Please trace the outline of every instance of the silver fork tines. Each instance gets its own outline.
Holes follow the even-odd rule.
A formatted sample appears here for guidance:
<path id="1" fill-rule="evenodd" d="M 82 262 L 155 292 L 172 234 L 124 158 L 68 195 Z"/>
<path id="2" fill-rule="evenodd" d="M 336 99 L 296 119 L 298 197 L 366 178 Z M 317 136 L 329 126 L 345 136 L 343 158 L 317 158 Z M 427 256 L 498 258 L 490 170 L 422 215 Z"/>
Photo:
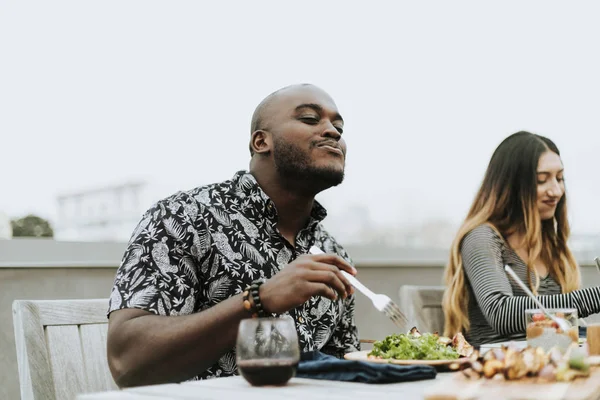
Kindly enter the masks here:
<path id="1" fill-rule="evenodd" d="M 401 329 L 404 331 L 407 331 L 408 321 L 407 319 L 398 306 L 390 299 L 389 302 L 384 309 L 384 313 Z"/>
<path id="2" fill-rule="evenodd" d="M 392 322 L 400 328 L 402 333 L 407 332 L 408 320 L 401 310 L 388 296 L 381 294 L 377 294 L 373 292 L 365 286 L 352 275 L 342 270 L 341 272 L 353 286 L 371 300 L 374 306 L 378 311 L 382 312 L 392 320 Z M 323 254 L 324 252 L 316 246 L 312 246 L 310 250 L 310 254 Z"/>

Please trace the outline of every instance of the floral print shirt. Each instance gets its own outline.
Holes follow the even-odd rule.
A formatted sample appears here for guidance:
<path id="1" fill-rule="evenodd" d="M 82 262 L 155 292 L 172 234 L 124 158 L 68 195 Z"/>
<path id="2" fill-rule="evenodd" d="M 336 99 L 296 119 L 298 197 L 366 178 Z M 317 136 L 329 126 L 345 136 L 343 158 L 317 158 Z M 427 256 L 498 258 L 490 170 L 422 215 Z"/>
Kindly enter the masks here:
<path id="1" fill-rule="evenodd" d="M 209 308 L 228 298 L 240 293 L 256 279 L 268 279 L 300 255 L 308 253 L 311 246 L 315 245 L 328 253 L 336 253 L 351 263 L 347 253 L 323 227 L 321 222 L 326 216 L 325 210 L 316 200 L 307 226 L 299 232 L 294 246 L 290 245 L 277 230 L 277 212 L 274 204 L 262 190 L 252 174 L 241 170 L 231 180 L 196 188 L 186 192 L 179 192 L 158 202 L 145 213 L 132 235 L 117 273 L 110 298 L 109 312 L 125 308 L 143 309 L 158 315 L 171 316 L 192 314 Z M 301 351 L 320 351 L 340 357 L 345 353 L 359 350 L 360 346 L 354 318 L 354 296 L 334 301 L 316 295 L 304 304 L 286 313 L 295 320 Z M 231 349 L 212 366 L 197 377 L 198 379 L 237 375 L 235 349 Z"/>

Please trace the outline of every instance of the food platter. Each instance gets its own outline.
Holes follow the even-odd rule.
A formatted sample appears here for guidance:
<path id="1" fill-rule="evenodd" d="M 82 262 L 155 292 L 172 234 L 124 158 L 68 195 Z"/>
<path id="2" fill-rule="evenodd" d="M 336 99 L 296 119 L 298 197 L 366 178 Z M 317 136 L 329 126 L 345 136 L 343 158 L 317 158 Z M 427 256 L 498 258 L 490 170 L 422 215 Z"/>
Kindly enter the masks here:
<path id="1" fill-rule="evenodd" d="M 513 381 L 508 381 L 500 379 L 488 379 L 470 380 L 458 373 L 454 374 L 448 379 L 440 380 L 425 388 L 424 400 L 452 400 L 475 399 L 493 399 L 522 400 L 526 398 L 530 400 L 583 400 L 598 399 L 600 395 L 600 369 L 595 368 L 589 377 L 568 382 L 538 382 L 531 378 L 527 378 Z"/>

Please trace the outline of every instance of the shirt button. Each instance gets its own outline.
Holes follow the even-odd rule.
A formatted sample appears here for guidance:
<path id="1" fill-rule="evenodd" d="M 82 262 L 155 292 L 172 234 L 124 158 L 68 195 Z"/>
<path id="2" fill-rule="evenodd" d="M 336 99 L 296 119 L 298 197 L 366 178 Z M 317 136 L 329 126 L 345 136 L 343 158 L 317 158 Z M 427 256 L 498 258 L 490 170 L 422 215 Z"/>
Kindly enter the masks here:
<path id="1" fill-rule="evenodd" d="M 304 323 L 305 321 L 303 317 L 299 317 L 298 319 L 300 323 Z"/>

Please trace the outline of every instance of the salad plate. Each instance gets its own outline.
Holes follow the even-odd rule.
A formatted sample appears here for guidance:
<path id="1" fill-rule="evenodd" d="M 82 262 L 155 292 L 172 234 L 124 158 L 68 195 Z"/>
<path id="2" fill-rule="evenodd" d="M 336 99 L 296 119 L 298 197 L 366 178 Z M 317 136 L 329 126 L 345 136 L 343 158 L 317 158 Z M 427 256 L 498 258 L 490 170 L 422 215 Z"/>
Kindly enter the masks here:
<path id="1" fill-rule="evenodd" d="M 424 360 L 412 359 L 408 360 L 394 359 L 386 359 L 377 357 L 369 356 L 370 351 L 359 351 L 345 354 L 344 358 L 348 360 L 359 361 L 363 361 L 377 363 L 401 365 L 421 365 L 440 366 L 444 366 L 468 360 L 468 357 L 461 357 L 457 359 L 447 360 Z"/>
<path id="2" fill-rule="evenodd" d="M 374 342 L 372 350 L 347 353 L 343 358 L 350 360 L 399 365 L 416 365 L 447 366 L 465 361 L 473 352 L 473 348 L 465 339 L 461 333 L 451 338 L 440 336 L 436 333 L 427 333 L 421 334 L 416 328 L 412 328 L 407 334 L 394 334 L 387 336 L 384 340 Z"/>

